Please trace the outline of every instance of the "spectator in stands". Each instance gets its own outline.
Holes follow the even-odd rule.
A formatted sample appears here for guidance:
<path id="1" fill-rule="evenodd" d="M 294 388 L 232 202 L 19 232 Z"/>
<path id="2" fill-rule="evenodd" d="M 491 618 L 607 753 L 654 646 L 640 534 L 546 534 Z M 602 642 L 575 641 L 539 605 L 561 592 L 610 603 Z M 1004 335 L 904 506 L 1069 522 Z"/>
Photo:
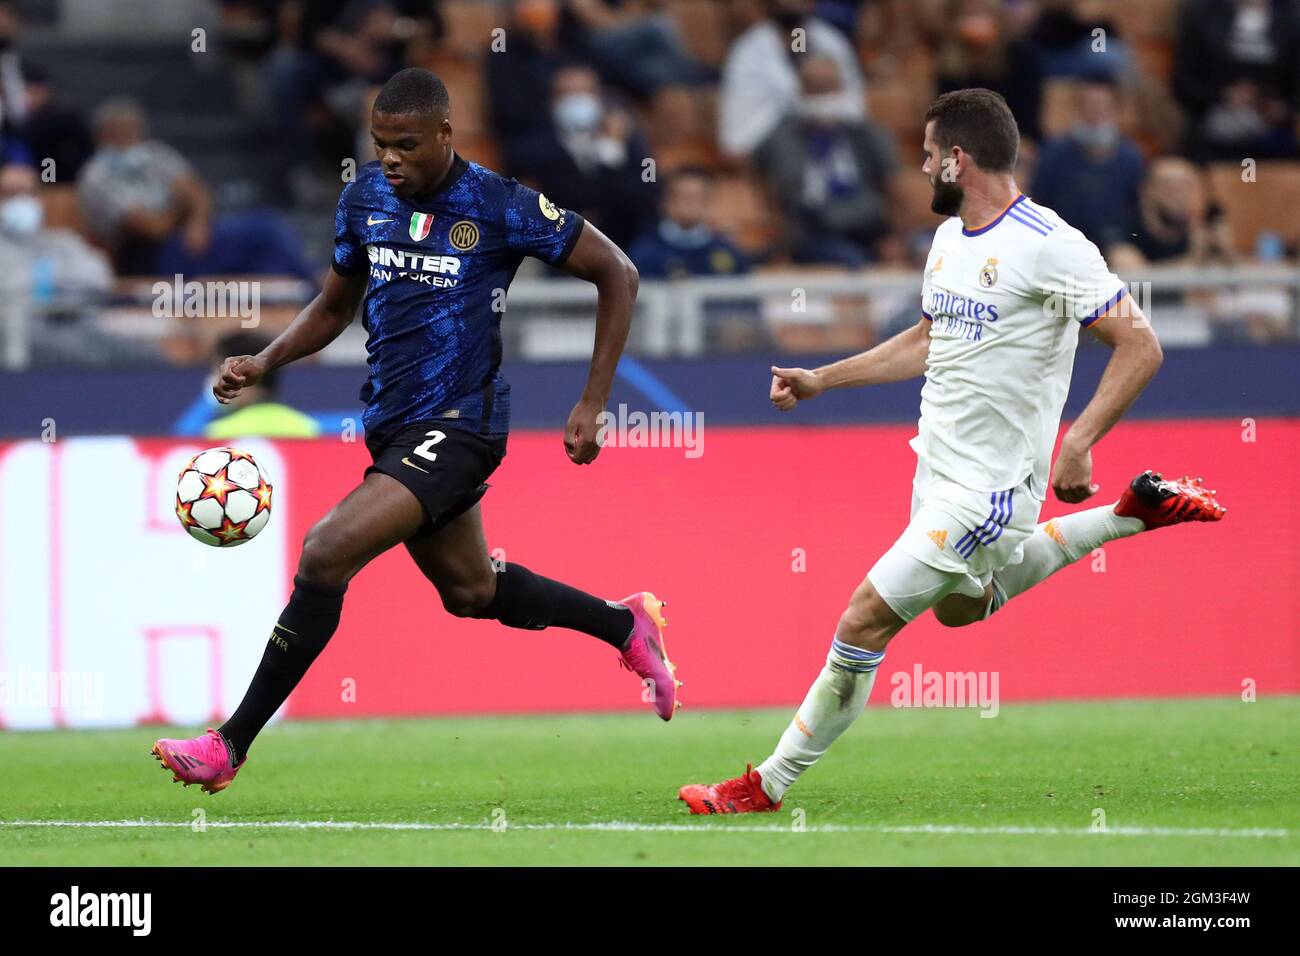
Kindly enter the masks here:
<path id="1" fill-rule="evenodd" d="M 257 386 L 244 388 L 229 404 L 218 406 L 225 412 L 205 426 L 203 433 L 206 438 L 223 441 L 251 437 L 276 438 L 317 438 L 321 430 L 316 420 L 288 405 L 278 402 L 279 369 L 271 369 Z M 255 331 L 243 330 L 226 334 L 214 344 L 212 359 L 214 374 L 228 357 L 254 355 L 264 350 L 272 341 L 271 337 Z"/>
<path id="2" fill-rule="evenodd" d="M 1136 145 L 1118 130 L 1118 91 L 1112 78 L 1099 74 L 1080 83 L 1077 103 L 1078 121 L 1066 135 L 1044 143 L 1037 161 L 1031 192 L 1032 199 L 1055 210 L 1101 248 L 1127 238 L 1134 231 L 1139 191 L 1143 176 L 1143 159 Z"/>
<path id="3" fill-rule="evenodd" d="M 887 183 L 898 166 L 893 145 L 889 135 L 860 117 L 856 97 L 846 97 L 838 64 L 829 56 L 808 54 L 800 63 L 802 94 L 790 112 L 766 138 L 754 154 L 755 165 L 765 174 L 781 206 L 791 255 L 796 262 L 830 264 L 856 268 L 872 260 L 874 244 L 889 230 Z"/>
<path id="4" fill-rule="evenodd" d="M 1137 224 L 1133 235 L 1107 248 L 1107 259 L 1118 270 L 1132 270 L 1154 262 L 1163 265 L 1198 265 L 1217 260 L 1230 260 L 1232 255 L 1231 237 L 1223 210 L 1211 200 L 1207 200 L 1198 171 L 1192 163 L 1180 157 L 1163 157 L 1152 161 L 1142 187 Z"/>
<path id="5" fill-rule="evenodd" d="M 31 361 L 38 364 L 49 362 L 103 364 L 159 359 L 157 347 L 109 334 L 94 326 L 95 310 L 109 292 L 114 278 L 106 256 L 71 230 L 45 228 L 43 206 L 38 195 L 38 175 L 32 166 L 14 163 L 0 168 L 0 322 L 26 322 Z"/>
<path id="6" fill-rule="evenodd" d="M 44 171 L 46 161 L 52 161 L 53 182 L 73 183 L 95 148 L 89 126 L 80 110 L 65 100 L 50 77 L 40 68 L 23 64 L 23 74 L 26 102 L 26 117 L 20 131 L 20 136 L 29 149 L 33 160 Z"/>
<path id="7" fill-rule="evenodd" d="M 1122 40 L 1113 21 L 1104 16 L 1098 16 L 1099 6 L 1090 0 L 1037 0 L 1039 12 L 1028 33 L 1025 51 L 1036 58 L 1039 71 L 1044 77 L 1086 78 L 1102 74 L 1118 81 L 1134 72 L 1132 49 Z"/>
<path id="8" fill-rule="evenodd" d="M 1038 140 L 1041 135 L 1039 124 L 1042 78 L 1039 58 L 1028 35 L 1034 29 L 1033 8 L 1026 4 L 1005 6 L 997 0 L 947 0 L 943 4 L 932 7 L 926 25 L 935 47 L 936 93 L 941 94 L 958 89 L 981 87 L 991 89 L 1003 95 L 1016 118 L 1022 139 Z"/>
<path id="9" fill-rule="evenodd" d="M 94 129 L 98 148 L 79 176 L 79 196 L 85 221 L 92 232 L 112 248 L 121 275 L 184 275 L 189 278 L 238 274 L 287 275 L 314 281 L 314 272 L 303 257 L 300 242 L 279 215 L 267 210 L 213 218 L 210 192 L 187 161 L 168 144 L 147 139 L 147 124 L 141 108 L 129 99 L 111 99 L 96 111 Z"/>
<path id="10" fill-rule="evenodd" d="M 594 69 L 581 65 L 568 65 L 558 71 L 553 81 L 549 121 L 545 129 L 517 146 L 518 175 L 536 184 L 553 202 L 589 218 L 623 249 L 655 220 L 656 195 L 652 183 L 642 177 L 650 148 L 629 112 L 606 96 Z"/>
<path id="11" fill-rule="evenodd" d="M 1175 95 L 1189 114 L 1185 152 L 1194 159 L 1284 158 L 1297 156 L 1296 113 L 1300 105 L 1300 15 L 1295 4 L 1286 0 L 1188 0 L 1181 7 L 1176 36 L 1173 87 Z"/>
<path id="12" fill-rule="evenodd" d="M 851 40 L 853 39 L 859 15 L 867 0 L 815 0 L 813 11 L 814 15 L 838 29 Z"/>
<path id="13" fill-rule="evenodd" d="M 812 0 L 766 0 L 766 18 L 745 31 L 733 44 L 724 63 L 719 108 L 719 144 L 724 153 L 733 157 L 749 156 L 793 110 L 801 95 L 799 64 L 808 55 L 828 56 L 835 64 L 839 77 L 839 92 L 847 119 L 857 120 L 863 116 L 863 81 L 854 47 L 839 30 L 810 14 Z"/>
<path id="14" fill-rule="evenodd" d="M 556 0 L 520 0 L 514 5 L 508 28 L 506 50 L 485 56 L 486 91 L 490 125 L 501 152 L 503 171 L 509 175 L 517 175 L 520 165 L 517 153 L 520 145 L 547 134 L 551 119 L 526 92 L 552 89 L 555 75 L 565 63 L 558 31 L 559 11 Z"/>
<path id="15" fill-rule="evenodd" d="M 21 58 L 17 47 L 22 25 L 20 15 L 16 5 L 8 0 L 0 0 L 0 116 L 6 129 L 13 130 L 21 127 L 26 118 L 26 99 Z"/>
<path id="16" fill-rule="evenodd" d="M 670 174 L 663 194 L 662 217 L 654 229 L 643 234 L 631 244 L 628 253 L 643 279 L 673 279 L 692 276 L 730 275 L 747 273 L 750 268 L 749 258 L 725 236 L 712 227 L 710 220 L 714 179 L 711 171 L 698 167 L 685 167 Z"/>
<path id="17" fill-rule="evenodd" d="M 273 102 L 282 186 L 305 201 L 312 201 L 311 159 L 328 156 L 333 173 L 337 173 L 337 157 L 350 154 L 355 121 L 367 92 L 407 65 L 407 48 L 413 44 L 426 44 L 443 33 L 437 2 L 433 0 L 276 0 L 279 41 L 267 64 L 269 90 Z"/>
<path id="18" fill-rule="evenodd" d="M 672 18 L 662 10 L 662 0 L 565 0 L 561 28 L 574 55 L 594 65 L 606 81 L 641 100 L 649 99 L 667 86 L 700 84 L 709 80 L 709 74 L 686 50 Z"/>

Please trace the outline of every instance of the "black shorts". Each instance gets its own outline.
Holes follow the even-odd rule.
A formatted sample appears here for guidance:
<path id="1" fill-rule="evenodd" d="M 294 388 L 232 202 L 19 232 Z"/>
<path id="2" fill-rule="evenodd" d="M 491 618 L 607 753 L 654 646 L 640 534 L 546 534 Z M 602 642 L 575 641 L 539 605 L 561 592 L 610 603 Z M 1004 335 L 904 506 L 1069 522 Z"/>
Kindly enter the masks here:
<path id="1" fill-rule="evenodd" d="M 426 520 L 415 536 L 424 537 L 435 533 L 448 523 L 474 506 L 489 489 L 486 480 L 506 456 L 506 435 L 482 435 L 466 429 L 448 426 L 444 420 L 429 420 L 405 425 L 386 435 L 365 437 L 373 462 L 364 473 L 379 472 L 396 479 L 414 494 L 426 511 Z"/>

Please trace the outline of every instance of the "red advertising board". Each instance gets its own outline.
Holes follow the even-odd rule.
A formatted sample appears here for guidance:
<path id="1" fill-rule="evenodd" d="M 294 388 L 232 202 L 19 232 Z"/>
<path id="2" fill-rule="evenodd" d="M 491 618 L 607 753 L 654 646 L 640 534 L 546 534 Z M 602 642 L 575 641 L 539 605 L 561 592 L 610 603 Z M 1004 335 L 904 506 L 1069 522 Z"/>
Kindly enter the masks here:
<path id="1" fill-rule="evenodd" d="M 575 467 L 564 455 L 559 432 L 516 433 L 483 505 L 490 549 L 499 557 L 611 599 L 645 588 L 670 601 L 668 642 L 689 708 L 795 705 L 819 668 L 848 595 L 907 522 L 914 459 L 907 426 L 706 429 L 698 449 L 607 447 L 593 467 Z M 277 510 L 262 537 L 226 553 L 192 542 L 168 515 L 176 460 L 200 447 L 171 440 L 60 440 L 58 451 L 33 443 L 0 445 L 0 669 L 76 668 L 107 674 L 108 724 L 174 718 L 220 713 L 237 703 L 288 590 L 302 537 L 359 479 L 368 459 L 362 444 L 328 440 L 248 443 L 277 480 Z M 1113 543 L 1016 599 L 987 623 L 947 630 L 928 616 L 907 627 L 891 645 L 873 699 L 887 700 L 895 671 L 997 671 L 1001 700 L 1240 694 L 1246 681 L 1263 694 L 1300 691 L 1300 524 L 1285 492 L 1300 463 L 1300 424 L 1291 419 L 1124 422 L 1094 454 L 1099 503 L 1113 499 L 1141 468 L 1204 475 L 1230 510 L 1222 524 L 1178 527 Z M 592 638 L 559 629 L 523 631 L 447 615 L 434 591 L 400 547 L 364 568 L 349 587 L 339 631 L 287 705 L 291 718 L 640 709 L 639 686 L 610 649 Z M 90 495 L 114 475 L 114 495 L 148 502 L 119 522 L 110 503 L 97 527 L 61 495 Z M 78 725 L 55 708 L 29 726 Z M 1049 499 L 1042 519 L 1077 509 Z M 22 724 L 0 706 L 6 725 Z"/>

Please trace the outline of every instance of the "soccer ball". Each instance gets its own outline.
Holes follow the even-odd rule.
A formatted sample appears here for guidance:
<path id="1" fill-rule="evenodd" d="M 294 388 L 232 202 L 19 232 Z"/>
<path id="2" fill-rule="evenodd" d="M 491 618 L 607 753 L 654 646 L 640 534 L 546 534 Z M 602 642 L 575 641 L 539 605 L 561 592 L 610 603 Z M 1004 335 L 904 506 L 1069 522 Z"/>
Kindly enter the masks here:
<path id="1" fill-rule="evenodd" d="M 232 447 L 218 447 L 205 450 L 192 458 L 179 475 L 175 512 L 181 524 L 192 537 L 206 544 L 218 547 L 233 547 L 246 542 L 258 534 L 269 520 L 272 500 L 272 486 L 263 470 L 248 453 Z"/>

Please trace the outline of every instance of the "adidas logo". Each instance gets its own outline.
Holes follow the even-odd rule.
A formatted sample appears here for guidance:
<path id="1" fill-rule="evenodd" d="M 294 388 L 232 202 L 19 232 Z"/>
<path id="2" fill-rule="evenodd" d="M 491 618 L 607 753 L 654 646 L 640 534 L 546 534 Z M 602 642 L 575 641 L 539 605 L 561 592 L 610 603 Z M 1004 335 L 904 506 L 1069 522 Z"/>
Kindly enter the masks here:
<path id="1" fill-rule="evenodd" d="M 935 544 L 937 548 L 941 550 L 945 547 L 948 534 L 946 530 L 932 530 L 927 532 L 927 537 Z"/>

